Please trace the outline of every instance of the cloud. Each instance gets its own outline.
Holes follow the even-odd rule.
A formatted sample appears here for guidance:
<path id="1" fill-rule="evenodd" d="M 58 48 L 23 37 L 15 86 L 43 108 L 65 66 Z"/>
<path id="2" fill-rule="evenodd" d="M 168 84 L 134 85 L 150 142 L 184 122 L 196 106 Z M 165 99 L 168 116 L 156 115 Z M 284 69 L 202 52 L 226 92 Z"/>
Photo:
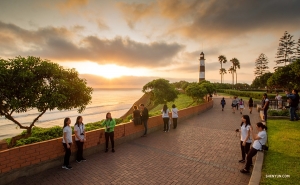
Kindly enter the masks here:
<path id="1" fill-rule="evenodd" d="M 300 5 L 300 1 L 280 1 L 282 0 L 266 1 L 255 0 L 249 1 L 242 1 L 238 0 L 226 1 L 211 0 L 209 1 L 187 0 L 158 0 L 151 3 L 138 3 L 140 4 L 124 3 L 120 4 L 120 8 L 130 25 L 134 25 L 136 22 L 149 21 L 145 18 L 154 17 L 164 18 L 170 20 L 170 23 L 166 35 L 175 34 L 187 37 L 193 39 L 219 39 L 221 38 L 225 40 L 243 37 L 250 33 L 265 34 L 282 34 L 286 29 L 291 31 L 298 29 L 298 25 L 300 21 L 300 13 L 299 9 Z"/>
<path id="2" fill-rule="evenodd" d="M 118 4 L 117 2 L 117 7 L 121 10 L 128 25 L 131 29 L 134 29 L 135 24 L 141 19 L 149 16 L 154 14 L 154 9 L 155 4 L 153 2 L 149 4 L 137 3 L 129 3 L 119 2 Z"/>
<path id="3" fill-rule="evenodd" d="M 53 27 L 40 28 L 32 31 L 26 30 L 12 24 L 7 24 L 0 21 L 0 33 L 11 34 L 11 42 L 20 42 L 28 48 L 16 48 L 11 52 L 15 55 L 31 55 L 58 61 L 93 61 L 101 64 L 112 63 L 123 66 L 134 67 L 156 67 L 160 65 L 164 65 L 172 60 L 184 47 L 184 46 L 177 43 L 154 42 L 148 43 L 137 42 L 129 38 L 116 37 L 112 39 L 105 39 L 94 36 L 89 36 L 81 37 L 78 42 L 73 41 L 79 38 L 76 37 L 76 32 L 84 29 L 80 26 L 76 26 L 70 30 L 66 28 L 62 27 L 61 28 Z"/>
<path id="4" fill-rule="evenodd" d="M 79 8 L 88 4 L 89 0 L 64 0 L 63 2 L 59 2 L 57 5 L 58 8 L 62 11 L 68 11 Z"/>
<path id="5" fill-rule="evenodd" d="M 100 30 L 109 30 L 109 27 L 103 20 L 99 19 L 95 22 L 97 22 L 97 25 Z"/>

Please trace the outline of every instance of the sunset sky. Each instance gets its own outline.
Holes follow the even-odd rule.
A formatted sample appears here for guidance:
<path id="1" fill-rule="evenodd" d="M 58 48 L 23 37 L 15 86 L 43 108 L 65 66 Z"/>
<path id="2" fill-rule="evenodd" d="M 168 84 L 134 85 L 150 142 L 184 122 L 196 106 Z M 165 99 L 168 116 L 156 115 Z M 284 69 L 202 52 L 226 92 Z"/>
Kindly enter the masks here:
<path id="1" fill-rule="evenodd" d="M 262 53 L 266 54 L 269 59 L 270 72 L 273 71 L 275 56 L 280 38 L 286 30 L 294 36 L 296 42 L 300 37 L 300 1 L 294 0 L 250 0 L 246 1 L 236 0 L 225 1 L 217 0 L 125 0 L 121 1 L 113 0 L 53 0 L 49 1 L 35 0 L 0 0 L 0 57 L 5 59 L 17 56 L 36 56 L 56 62 L 65 67 L 77 69 L 81 76 L 87 79 L 89 85 L 96 87 L 140 87 L 153 79 L 161 77 L 174 81 L 186 80 L 191 81 L 197 81 L 199 77 L 199 55 L 203 50 L 206 60 L 206 79 L 212 82 L 220 82 L 218 55 L 223 54 L 229 60 L 235 57 L 241 62 L 241 68 L 238 72 L 238 82 L 244 83 L 251 83 L 254 78 L 254 61 Z M 225 76 L 225 82 L 231 82 L 231 73 Z M 229 62 L 223 65 L 227 70 L 231 66 Z"/>

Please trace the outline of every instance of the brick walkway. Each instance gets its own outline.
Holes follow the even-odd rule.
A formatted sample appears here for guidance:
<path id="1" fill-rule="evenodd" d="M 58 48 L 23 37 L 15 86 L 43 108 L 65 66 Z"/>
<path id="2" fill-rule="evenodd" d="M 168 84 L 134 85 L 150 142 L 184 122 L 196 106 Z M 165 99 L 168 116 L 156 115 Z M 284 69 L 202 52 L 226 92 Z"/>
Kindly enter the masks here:
<path id="1" fill-rule="evenodd" d="M 61 169 L 61 166 L 40 173 L 34 176 L 20 178 L 11 184 L 71 184 L 75 185 L 84 184 L 190 184 L 228 184 L 239 185 L 248 184 L 251 175 L 240 174 L 239 170 L 244 166 L 237 161 L 241 159 L 239 141 L 239 136 L 236 136 L 235 129 L 240 128 L 241 116 L 237 111 L 234 115 L 230 108 L 231 100 L 226 98 L 227 104 L 223 113 L 221 110 L 220 99 L 215 97 L 214 108 L 179 124 L 176 130 L 172 129 L 169 133 L 159 132 L 151 133 L 145 138 L 139 138 L 133 141 L 120 145 L 116 146 L 116 153 L 100 153 L 89 156 L 87 161 L 79 164 L 72 162 L 73 170 L 67 170 Z M 250 116 L 252 124 L 258 121 L 258 113 L 255 110 Z M 245 109 L 243 114 L 249 114 L 249 110 Z"/>

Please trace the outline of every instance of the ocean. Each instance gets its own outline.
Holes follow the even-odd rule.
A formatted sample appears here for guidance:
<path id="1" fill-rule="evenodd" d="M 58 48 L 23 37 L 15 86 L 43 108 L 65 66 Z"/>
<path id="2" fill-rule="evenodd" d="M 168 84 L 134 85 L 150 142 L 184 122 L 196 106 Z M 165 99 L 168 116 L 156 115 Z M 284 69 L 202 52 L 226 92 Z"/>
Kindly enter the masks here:
<path id="1" fill-rule="evenodd" d="M 61 111 L 55 110 L 51 111 L 47 111 L 35 124 L 35 126 L 42 127 L 46 128 L 54 126 L 63 126 L 63 121 L 65 117 L 70 117 L 72 122 L 71 125 L 74 125 L 77 116 L 83 116 L 83 123 L 89 123 L 99 121 L 105 118 L 106 112 L 111 112 L 113 118 L 118 118 L 125 114 L 129 108 L 131 108 L 134 102 L 136 102 L 144 93 L 139 89 L 94 89 L 92 96 L 92 103 L 87 106 L 85 111 L 79 114 L 76 109 L 72 110 Z M 24 130 L 18 128 L 12 121 L 8 120 L 4 117 L 0 117 L 0 140 L 14 136 L 19 134 Z M 24 125 L 29 125 L 39 114 L 37 110 L 33 109 L 25 113 L 13 114 L 14 118 Z"/>

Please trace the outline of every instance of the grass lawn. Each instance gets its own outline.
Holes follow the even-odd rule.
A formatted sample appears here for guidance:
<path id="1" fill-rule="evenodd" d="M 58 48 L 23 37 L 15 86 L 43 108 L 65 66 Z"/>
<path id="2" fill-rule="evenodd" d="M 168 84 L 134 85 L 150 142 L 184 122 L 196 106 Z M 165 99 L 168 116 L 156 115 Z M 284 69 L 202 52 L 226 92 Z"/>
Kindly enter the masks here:
<path id="1" fill-rule="evenodd" d="M 261 184 L 265 185 L 274 184 L 278 185 L 295 184 L 300 184 L 300 121 L 291 122 L 287 120 L 271 120 L 271 118 L 268 122 L 269 151 L 265 152 L 264 164 L 263 164 Z M 268 175 L 278 175 L 272 178 Z"/>
<path id="2" fill-rule="evenodd" d="M 178 110 L 183 109 L 188 107 L 197 105 L 197 103 L 193 103 L 193 99 L 185 94 L 179 94 L 177 100 L 176 98 L 175 102 L 168 102 L 167 105 L 169 109 L 171 109 L 173 104 L 175 104 Z M 149 111 L 150 116 L 151 115 L 160 115 L 161 113 L 162 107 L 163 109 L 163 104 L 161 104 Z"/>

